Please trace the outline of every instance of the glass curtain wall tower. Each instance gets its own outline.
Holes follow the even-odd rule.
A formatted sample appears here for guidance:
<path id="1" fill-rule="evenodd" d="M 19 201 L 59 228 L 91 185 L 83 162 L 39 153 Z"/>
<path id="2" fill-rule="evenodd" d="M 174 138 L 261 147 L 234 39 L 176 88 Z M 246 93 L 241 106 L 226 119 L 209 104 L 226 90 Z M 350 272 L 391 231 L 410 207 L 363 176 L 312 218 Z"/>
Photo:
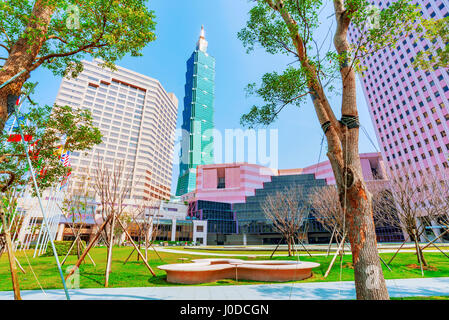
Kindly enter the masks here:
<path id="1" fill-rule="evenodd" d="M 185 92 L 182 131 L 182 137 L 180 161 L 180 172 L 177 187 L 176 195 L 179 196 L 195 190 L 196 184 L 196 167 L 199 165 L 212 164 L 214 159 L 213 148 L 213 134 L 214 124 L 213 120 L 214 112 L 213 105 L 214 101 L 215 77 L 215 59 L 207 53 L 208 43 L 205 38 L 205 34 L 204 27 L 202 27 L 200 37 L 197 43 L 196 49 L 190 58 L 187 62 L 187 66 Z"/>

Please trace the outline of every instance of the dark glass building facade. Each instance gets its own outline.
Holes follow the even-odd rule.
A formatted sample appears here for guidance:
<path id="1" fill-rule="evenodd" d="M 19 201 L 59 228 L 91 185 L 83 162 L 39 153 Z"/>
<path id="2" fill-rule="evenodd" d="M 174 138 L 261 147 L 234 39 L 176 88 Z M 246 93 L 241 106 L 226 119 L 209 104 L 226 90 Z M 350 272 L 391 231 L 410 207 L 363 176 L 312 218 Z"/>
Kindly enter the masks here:
<path id="1" fill-rule="evenodd" d="M 211 201 L 197 200 L 189 204 L 188 214 L 191 218 L 195 218 L 201 220 L 207 220 L 208 244 L 224 244 L 226 234 L 237 234 L 237 222 L 236 215 L 232 207 L 232 204 Z"/>
<path id="2" fill-rule="evenodd" d="M 308 196 L 317 188 L 328 187 L 325 179 L 316 179 L 314 174 L 299 174 L 297 175 L 288 175 L 272 176 L 272 181 L 263 183 L 263 188 L 256 189 L 254 196 L 247 196 L 245 202 L 232 204 L 212 201 L 199 200 L 189 203 L 189 215 L 192 219 L 207 220 L 208 224 L 208 238 L 207 243 L 211 245 L 239 245 L 243 244 L 254 245 L 286 243 L 275 229 L 271 221 L 264 214 L 263 205 L 268 196 L 285 190 L 290 187 L 301 187 L 304 191 L 298 195 L 305 199 L 298 199 L 302 202 L 308 201 Z M 303 240 L 308 243 L 329 243 L 331 235 L 314 216 L 313 207 L 310 211 L 299 233 L 303 236 Z M 403 241 L 403 235 L 400 229 L 389 226 L 376 227 L 377 242 L 396 242 Z"/>
<path id="3" fill-rule="evenodd" d="M 271 182 L 265 182 L 263 189 L 256 189 L 254 196 L 247 197 L 245 203 L 238 203 L 234 204 L 233 208 L 236 213 L 240 235 L 245 233 L 248 244 L 256 243 L 261 244 L 274 244 L 279 243 L 282 239 L 281 235 L 275 230 L 271 221 L 267 219 L 263 210 L 263 205 L 269 195 L 273 195 L 277 192 L 283 192 L 286 188 L 295 187 L 300 187 L 304 189 L 300 196 L 309 195 L 314 189 L 327 186 L 325 179 L 315 179 L 314 174 L 301 174 L 299 175 L 289 175 L 273 176 Z M 330 238 L 327 231 L 322 226 L 315 218 L 312 209 L 302 227 L 301 231 L 307 235 L 307 239 L 303 239 L 307 242 L 311 239 L 318 238 L 324 242 Z M 308 198 L 298 199 L 302 202 L 308 201 Z"/>

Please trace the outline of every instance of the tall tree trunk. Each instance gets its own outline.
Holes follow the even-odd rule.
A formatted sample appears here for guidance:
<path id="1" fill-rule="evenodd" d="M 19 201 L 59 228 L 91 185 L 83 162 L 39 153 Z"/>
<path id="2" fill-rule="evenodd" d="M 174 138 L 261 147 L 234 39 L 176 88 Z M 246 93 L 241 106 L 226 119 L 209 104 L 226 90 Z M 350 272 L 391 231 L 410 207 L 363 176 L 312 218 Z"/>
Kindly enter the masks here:
<path id="1" fill-rule="evenodd" d="M 337 27 L 334 38 L 334 45 L 342 60 L 340 64 L 340 72 L 343 86 L 341 114 L 346 117 L 345 123 L 341 123 L 339 130 L 340 144 L 336 144 L 332 139 L 329 155 L 336 180 L 342 206 L 345 208 L 345 222 L 351 247 L 357 298 L 365 300 L 388 300 L 389 296 L 379 257 L 373 215 L 372 197 L 365 185 L 359 155 L 359 129 L 357 104 L 356 77 L 350 56 L 351 49 L 348 40 L 348 30 L 351 20 L 344 1 L 340 0 L 334 0 L 335 17 L 337 22 Z M 332 132 L 328 132 L 327 137 L 331 136 Z"/>
<path id="2" fill-rule="evenodd" d="M 3 226 L 5 241 L 6 239 L 6 245 L 8 254 L 11 276 L 12 283 L 14 294 L 14 299 L 17 300 L 23 300 L 21 299 L 19 283 L 17 274 L 17 270 L 15 258 L 14 251 L 11 240 L 10 230 L 8 226 L 7 226 L 5 214 L 4 214 L 3 210 L 0 210 L 0 214 Z"/>
<path id="3" fill-rule="evenodd" d="M 425 267 L 429 266 L 428 265 L 426 260 L 424 257 L 423 251 L 420 246 L 419 243 L 419 236 L 416 231 L 416 229 L 413 230 L 415 230 L 415 234 L 413 236 L 414 241 L 415 245 L 415 249 L 418 261 L 418 263 L 422 264 Z"/>
<path id="4" fill-rule="evenodd" d="M 346 208 L 345 212 L 347 233 L 351 244 L 357 299 L 377 300 L 390 299 L 384 278 L 378 252 L 373 216 L 372 197 L 364 183 L 358 149 L 358 142 L 359 133 L 358 124 L 350 123 L 345 124 L 338 122 L 320 82 L 315 65 L 309 61 L 302 37 L 298 32 L 297 24 L 282 1 L 276 1 L 266 0 L 269 6 L 280 13 L 292 35 L 292 40 L 302 67 L 307 71 L 308 85 L 314 106 L 320 125 L 324 128 L 329 150 L 328 155 L 336 180 L 342 206 Z M 337 25 L 334 38 L 334 45 L 341 59 L 340 68 L 342 83 L 342 92 L 341 115 L 358 122 L 356 83 L 356 75 L 350 57 L 351 47 L 347 39 L 349 26 L 351 22 L 350 14 L 345 7 L 345 0 L 333 0 Z"/>
<path id="5" fill-rule="evenodd" d="M 386 285 L 378 253 L 376 236 L 373 215 L 372 196 L 367 189 L 364 181 L 358 151 L 358 129 L 346 129 L 342 144 L 343 150 L 343 159 L 336 160 L 333 154 L 329 154 L 336 178 L 340 201 L 345 213 L 345 226 L 351 247 L 357 298 L 362 300 L 378 300 L 389 299 L 388 291 Z M 346 164 L 343 168 L 337 164 L 340 163 Z"/>
<path id="6" fill-rule="evenodd" d="M 33 19 L 29 19 L 29 23 L 24 31 L 23 36 L 16 41 L 11 47 L 9 51 L 9 55 L 3 67 L 0 71 L 0 84 L 4 83 L 23 70 L 27 70 L 22 75 L 6 86 L 0 89 L 0 130 L 3 130 L 6 121 L 8 116 L 7 107 L 7 99 L 8 95 L 12 95 L 19 96 L 23 85 L 29 77 L 29 73 L 37 66 L 33 66 L 42 46 L 46 40 L 47 29 L 54 11 L 54 5 L 49 5 L 47 0 L 36 0 L 33 8 L 32 15 Z"/>

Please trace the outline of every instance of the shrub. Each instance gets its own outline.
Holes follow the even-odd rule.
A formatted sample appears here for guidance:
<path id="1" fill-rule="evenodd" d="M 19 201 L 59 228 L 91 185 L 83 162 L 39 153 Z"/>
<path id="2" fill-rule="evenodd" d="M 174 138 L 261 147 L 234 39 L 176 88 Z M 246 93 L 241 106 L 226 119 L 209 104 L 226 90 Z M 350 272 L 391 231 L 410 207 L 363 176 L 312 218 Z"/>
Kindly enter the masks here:
<path id="1" fill-rule="evenodd" d="M 71 241 L 54 241 L 55 246 L 58 256 L 63 256 L 67 255 L 68 251 L 70 248 L 73 242 Z M 53 252 L 50 242 L 47 247 L 46 252 L 41 256 L 53 256 Z M 77 254 L 76 245 L 72 250 L 70 254 L 71 255 L 75 255 Z M 86 242 L 82 240 L 81 250 L 86 247 Z"/>

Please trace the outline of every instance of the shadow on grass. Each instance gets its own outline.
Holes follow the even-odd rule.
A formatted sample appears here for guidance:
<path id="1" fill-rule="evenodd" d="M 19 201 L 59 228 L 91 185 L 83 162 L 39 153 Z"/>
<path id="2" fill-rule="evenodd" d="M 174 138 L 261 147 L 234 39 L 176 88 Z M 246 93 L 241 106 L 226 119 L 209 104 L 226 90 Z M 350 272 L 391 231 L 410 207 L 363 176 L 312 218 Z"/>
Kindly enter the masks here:
<path id="1" fill-rule="evenodd" d="M 103 276 L 103 281 L 104 279 L 104 274 L 92 273 L 86 272 L 82 272 L 82 274 L 80 274 L 81 278 L 85 278 L 91 281 L 100 285 L 104 285 L 104 282 L 101 282 L 99 279 L 99 277 Z"/>

